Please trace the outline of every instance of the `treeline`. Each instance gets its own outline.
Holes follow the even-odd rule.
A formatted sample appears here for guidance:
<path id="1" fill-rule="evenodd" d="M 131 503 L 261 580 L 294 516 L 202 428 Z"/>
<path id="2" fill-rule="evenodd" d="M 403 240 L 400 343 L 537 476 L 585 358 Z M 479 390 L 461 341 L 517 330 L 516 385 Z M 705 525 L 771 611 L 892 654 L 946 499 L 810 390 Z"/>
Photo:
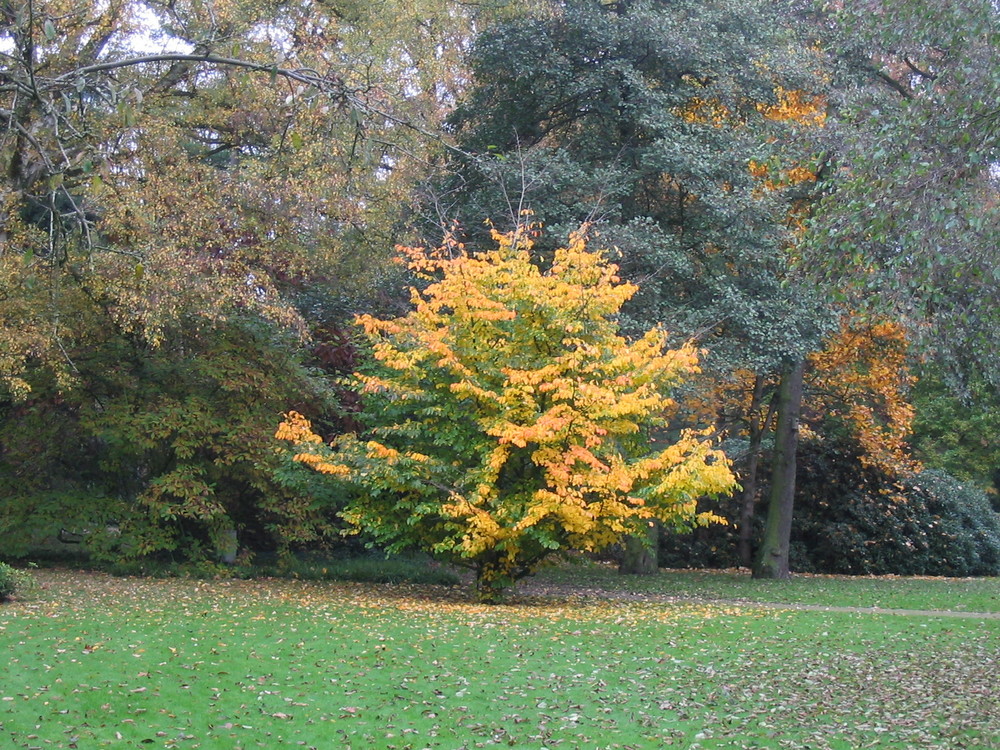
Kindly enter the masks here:
<path id="1" fill-rule="evenodd" d="M 345 544 L 343 512 L 359 490 L 303 468 L 274 435 L 285 414 L 302 414 L 325 441 L 372 428 L 371 403 L 347 378 L 372 366 L 371 345 L 359 332 L 355 316 L 402 317 L 431 280 L 398 260 L 397 245 L 490 250 L 497 232 L 532 231 L 531 262 L 546 271 L 571 233 L 581 230 L 637 291 L 613 318 L 627 338 L 657 327 L 672 348 L 694 343 L 700 368 L 673 395 L 668 424 L 650 438 L 669 441 L 687 427 L 707 428 L 733 462 L 740 489 L 702 507 L 731 521 L 658 541 L 663 565 L 752 565 L 759 576 L 784 577 L 790 570 L 978 575 L 1000 573 L 998 347 L 1000 283 L 997 163 L 1000 29 L 993 3 L 869 2 L 586 0 L 312 2 L 15 0 L 0 5 L 0 161 L 0 556 L 18 558 L 69 540 L 102 560 L 225 559 Z"/>

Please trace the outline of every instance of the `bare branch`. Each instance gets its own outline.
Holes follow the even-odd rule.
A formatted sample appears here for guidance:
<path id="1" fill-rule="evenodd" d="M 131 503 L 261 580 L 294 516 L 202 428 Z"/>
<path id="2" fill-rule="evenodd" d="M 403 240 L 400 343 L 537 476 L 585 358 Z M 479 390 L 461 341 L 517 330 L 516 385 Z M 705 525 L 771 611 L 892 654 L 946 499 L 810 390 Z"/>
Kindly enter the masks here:
<path id="1" fill-rule="evenodd" d="M 334 80 L 320 75 L 314 70 L 302 68 L 294 70 L 266 64 L 216 55 L 210 53 L 200 54 L 162 53 L 128 58 L 85 66 L 73 70 L 51 79 L 49 83 L 59 85 L 92 73 L 107 71 L 151 63 L 164 62 L 198 62 L 230 67 L 236 67 L 273 74 L 325 89 Z"/>
<path id="2" fill-rule="evenodd" d="M 904 56 L 903 61 L 912 72 L 925 79 L 933 81 L 938 79 L 937 74 L 930 73 L 923 70 L 916 66 L 909 58 Z"/>
<path id="3" fill-rule="evenodd" d="M 355 92 L 348 91 L 339 77 L 321 74 L 315 70 L 307 68 L 292 69 L 207 53 L 200 54 L 164 53 L 129 58 L 81 67 L 47 80 L 50 86 L 65 85 L 89 74 L 158 62 L 195 62 L 227 67 L 235 67 L 284 78 L 311 86 L 321 91 L 335 94 L 351 107 L 371 117 L 379 118 L 410 130 L 434 142 L 439 143 L 452 152 L 465 156 L 471 155 L 434 133 L 408 120 L 368 104 Z"/>

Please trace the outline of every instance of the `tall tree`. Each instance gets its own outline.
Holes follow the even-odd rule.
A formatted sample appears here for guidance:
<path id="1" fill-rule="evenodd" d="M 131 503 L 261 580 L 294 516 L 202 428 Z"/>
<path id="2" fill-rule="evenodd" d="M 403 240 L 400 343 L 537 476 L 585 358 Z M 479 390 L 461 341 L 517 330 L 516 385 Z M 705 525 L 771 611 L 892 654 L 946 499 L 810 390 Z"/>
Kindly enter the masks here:
<path id="1" fill-rule="evenodd" d="M 891 316 L 905 323 L 914 342 L 943 360 L 959 381 L 974 372 L 996 373 L 998 283 L 996 249 L 996 192 L 989 166 L 994 160 L 996 144 L 983 120 L 997 95 L 997 13 L 992 2 L 940 4 L 917 0 L 894 3 L 848 2 L 837 4 L 816 28 L 817 48 L 829 51 L 833 84 L 825 137 L 831 169 L 825 185 L 830 197 L 811 212 L 800 251 L 819 282 L 849 295 L 849 306 L 879 321 Z M 780 503 L 770 507 L 769 527 L 790 529 L 791 506 Z M 774 548 L 762 547 L 758 568 L 763 574 L 767 558 L 788 551 L 785 531 Z"/>
<path id="2" fill-rule="evenodd" d="M 801 359 L 788 365 L 785 371 L 781 373 L 780 385 L 776 398 L 777 424 L 775 430 L 775 441 L 768 515 L 760 548 L 753 571 L 754 578 L 788 579 L 790 575 L 789 553 L 795 486 L 796 459 L 805 362 Z"/>
<path id="3" fill-rule="evenodd" d="M 396 240 L 415 167 L 441 146 L 433 125 L 460 80 L 455 63 L 472 17 L 456 3 L 368 3 L 117 0 L 113 1 L 16 0 L 0 4 L 0 112 L 8 126 L 0 135 L 0 371 L 4 486 L 18 489 L 3 509 L 4 521 L 16 522 L 31 485 L 47 507 L 72 506 L 87 492 L 104 503 L 93 517 L 152 521 L 133 551 L 177 544 L 178 518 L 205 538 L 227 523 L 290 528 L 303 507 L 278 487 L 265 424 L 301 400 L 313 402 L 317 417 L 330 408 L 329 392 L 306 367 L 337 345 L 338 324 L 392 272 L 384 251 Z M 84 459 L 73 462 L 48 449 L 44 487 L 22 481 L 31 470 L 32 443 L 13 421 L 56 416 Z M 239 422 L 248 438 L 243 447 L 229 430 Z M 287 512 L 267 508 L 277 497 L 288 503 Z"/>
<path id="4" fill-rule="evenodd" d="M 837 284 L 854 292 L 853 303 L 881 314 L 892 313 L 907 325 L 915 345 L 938 360 L 956 385 L 979 372 L 995 389 L 1000 383 L 998 361 L 1000 277 L 998 194 L 995 167 L 999 145 L 990 123 L 1000 92 L 1000 18 L 991 0 L 948 3 L 907 0 L 897 3 L 843 2 L 828 18 L 827 29 L 835 35 L 828 41 L 842 72 L 854 85 L 840 87 L 828 129 L 840 168 L 830 196 L 813 225 L 810 261 L 824 267 Z"/>
<path id="5" fill-rule="evenodd" d="M 472 56 L 473 86 L 451 120 L 460 146 L 479 157 L 452 163 L 455 175 L 437 185 L 434 216 L 456 217 L 471 242 L 484 215 L 514 221 L 527 205 L 543 223 L 563 231 L 590 220 L 601 243 L 618 249 L 623 274 L 641 288 L 623 314 L 627 330 L 660 321 L 681 337 L 697 336 L 709 350 L 705 367 L 722 373 L 741 368 L 765 374 L 795 369 L 835 320 L 821 297 L 804 278 L 794 250 L 797 227 L 789 209 L 815 192 L 815 177 L 822 167 L 813 135 L 823 118 L 822 82 L 814 73 L 822 64 L 807 39 L 798 38 L 784 3 L 599 2 L 575 0 L 491 29 L 477 40 Z"/>

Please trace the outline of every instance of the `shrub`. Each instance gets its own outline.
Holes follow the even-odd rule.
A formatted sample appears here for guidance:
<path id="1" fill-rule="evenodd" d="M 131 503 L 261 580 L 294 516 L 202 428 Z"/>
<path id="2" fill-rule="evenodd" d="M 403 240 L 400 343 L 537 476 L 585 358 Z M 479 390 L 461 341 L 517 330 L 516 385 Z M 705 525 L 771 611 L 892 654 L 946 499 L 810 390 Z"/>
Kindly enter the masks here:
<path id="1" fill-rule="evenodd" d="M 929 566 L 934 574 L 960 576 L 1000 575 L 1000 514 L 994 510 L 986 493 L 971 483 L 961 481 L 943 472 L 926 471 L 907 482 L 906 493 L 913 502 L 923 501 L 931 524 L 927 534 Z"/>
<path id="2" fill-rule="evenodd" d="M 831 573 L 968 576 L 1000 574 L 1000 516 L 993 511 L 984 492 L 940 472 L 925 472 L 910 476 L 896 476 L 861 461 L 859 447 L 848 439 L 808 441 L 801 446 L 792 539 L 796 554 L 792 564 L 796 570 Z"/>
<path id="3" fill-rule="evenodd" d="M 659 537 L 658 552 L 658 565 L 665 568 L 724 569 L 739 566 L 738 540 L 739 532 L 737 525 L 739 513 L 738 496 L 714 499 L 705 497 L 698 501 L 698 511 L 711 513 L 726 520 L 726 524 L 715 524 L 697 528 L 689 532 L 679 532 L 665 528 Z M 754 531 L 759 535 L 762 529 L 762 523 L 758 522 Z M 759 513 L 758 521 L 763 521 Z"/>
<path id="4" fill-rule="evenodd" d="M 310 580 L 347 581 L 369 583 L 384 583 L 397 584 L 402 583 L 425 584 L 452 586 L 460 583 L 459 577 L 449 569 L 436 564 L 429 564 L 425 559 L 363 557 L 343 560 L 332 560 L 325 563 L 317 561 L 297 564 L 288 572 L 295 577 Z"/>
<path id="5" fill-rule="evenodd" d="M 937 470 L 904 477 L 862 462 L 860 446 L 847 435 L 828 437 L 802 441 L 799 450 L 794 519 L 790 552 L 791 567 L 794 571 L 844 574 L 973 576 L 1000 575 L 1000 515 L 992 508 L 988 495 L 972 483 L 964 482 Z M 706 527 L 687 534 L 663 534 L 660 543 L 660 566 L 723 568 L 738 565 L 736 550 L 738 506 L 735 498 L 700 502 L 699 508 L 727 518 L 731 524 Z M 760 522 L 766 512 L 766 499 L 757 512 L 755 535 L 760 537 Z"/>
<path id="6" fill-rule="evenodd" d="M 204 580 L 245 577 L 241 568 L 199 559 L 184 561 L 161 560 L 154 556 L 136 559 L 126 559 L 100 564 L 99 567 L 112 575 L 122 577 L 177 578 Z"/>
<path id="7" fill-rule="evenodd" d="M 36 584 L 34 578 L 30 573 L 14 568 L 7 564 L 0 562 L 0 602 L 8 601 L 15 593 L 32 589 Z"/>
<path id="8" fill-rule="evenodd" d="M 342 558 L 321 554 L 305 554 L 297 557 L 268 559 L 252 562 L 248 560 L 231 566 L 203 561 L 174 561 L 151 558 L 128 560 L 102 565 L 102 569 L 114 575 L 123 577 L 180 578 L 203 580 L 236 578 L 245 579 L 273 577 L 320 581 L 346 581 L 370 583 L 400 583 L 429 584 L 450 586 L 459 584 L 460 579 L 452 570 L 437 564 L 422 556 L 383 557 L 372 555 Z"/>

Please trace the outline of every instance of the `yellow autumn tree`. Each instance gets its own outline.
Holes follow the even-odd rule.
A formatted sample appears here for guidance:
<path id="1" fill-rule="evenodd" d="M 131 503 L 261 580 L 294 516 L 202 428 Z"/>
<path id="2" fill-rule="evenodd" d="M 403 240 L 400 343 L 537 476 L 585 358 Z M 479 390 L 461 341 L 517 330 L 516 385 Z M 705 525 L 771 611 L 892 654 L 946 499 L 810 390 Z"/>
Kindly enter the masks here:
<path id="1" fill-rule="evenodd" d="M 878 467 L 893 477 L 919 470 L 919 465 L 910 454 L 909 441 L 915 411 L 908 399 L 915 378 L 910 374 L 908 344 L 905 330 L 900 323 L 888 320 L 869 323 L 846 315 L 838 331 L 823 350 L 810 355 L 811 371 L 807 382 L 812 393 L 807 404 L 814 420 L 837 420 L 844 424 L 861 448 L 860 459 L 863 465 Z"/>
<path id="2" fill-rule="evenodd" d="M 375 355 L 371 370 L 354 376 L 372 422 L 366 434 L 346 434 L 327 446 L 302 416 L 290 413 L 276 435 L 293 443 L 296 461 L 358 488 L 343 516 L 390 551 L 415 548 L 474 570 L 480 600 L 498 601 L 506 587 L 531 572 L 554 551 L 604 547 L 656 520 L 681 529 L 718 520 L 696 510 L 697 498 L 730 490 L 735 482 L 726 457 L 700 432 L 667 433 L 665 423 L 674 406 L 669 391 L 697 370 L 698 352 L 690 345 L 667 350 L 665 332 L 655 329 L 631 342 L 620 335 L 615 316 L 637 288 L 619 280 L 615 266 L 587 248 L 583 232 L 574 234 L 544 270 L 532 261 L 527 230 L 507 235 L 495 233 L 496 249 L 471 255 L 455 242 L 433 251 L 405 248 L 411 267 L 430 282 L 423 291 L 412 291 L 413 312 L 393 320 L 359 317 Z"/>

